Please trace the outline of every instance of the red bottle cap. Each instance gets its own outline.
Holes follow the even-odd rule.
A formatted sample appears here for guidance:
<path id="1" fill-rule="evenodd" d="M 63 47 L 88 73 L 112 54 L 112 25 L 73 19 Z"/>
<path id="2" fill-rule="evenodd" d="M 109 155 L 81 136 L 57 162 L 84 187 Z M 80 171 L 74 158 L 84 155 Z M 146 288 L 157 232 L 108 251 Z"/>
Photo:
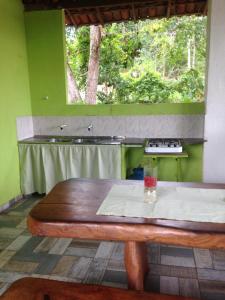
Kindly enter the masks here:
<path id="1" fill-rule="evenodd" d="M 156 187 L 157 183 L 157 178 L 155 177 L 149 176 L 145 176 L 144 179 L 144 186 L 147 187 Z"/>

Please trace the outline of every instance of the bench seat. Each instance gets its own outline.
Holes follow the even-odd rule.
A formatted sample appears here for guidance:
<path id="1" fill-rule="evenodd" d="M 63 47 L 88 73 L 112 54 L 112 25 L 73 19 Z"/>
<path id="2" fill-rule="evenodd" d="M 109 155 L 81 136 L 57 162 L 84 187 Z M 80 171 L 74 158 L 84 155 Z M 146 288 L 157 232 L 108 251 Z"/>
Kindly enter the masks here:
<path id="1" fill-rule="evenodd" d="M 2 296 L 0 296 L 0 300 L 195 300 L 192 298 L 177 296 L 171 296 L 165 295 L 146 292 L 142 292 L 122 289 L 103 286 L 97 285 L 89 285 L 77 283 L 65 282 L 46 279 L 32 278 L 24 278 L 14 282 Z"/>

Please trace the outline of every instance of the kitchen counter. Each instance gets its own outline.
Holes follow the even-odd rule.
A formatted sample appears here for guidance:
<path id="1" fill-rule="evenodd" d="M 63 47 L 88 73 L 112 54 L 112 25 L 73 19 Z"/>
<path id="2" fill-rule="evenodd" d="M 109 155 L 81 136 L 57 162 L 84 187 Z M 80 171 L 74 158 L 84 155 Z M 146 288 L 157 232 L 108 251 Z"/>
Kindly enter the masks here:
<path id="1" fill-rule="evenodd" d="M 38 135 L 19 141 L 18 144 L 21 169 L 21 184 L 24 195 L 35 192 L 44 193 L 48 192 L 57 182 L 71 178 L 98 178 L 125 179 L 132 175 L 133 169 L 141 165 L 142 167 L 146 162 L 146 158 L 144 155 L 145 138 L 134 138 L 130 137 L 122 139 L 108 137 L 86 136 L 56 136 Z M 184 148 L 184 152 L 189 154 L 181 161 L 182 181 L 202 181 L 202 167 L 203 147 L 204 139 L 181 139 Z M 158 176 L 160 180 L 168 180 L 173 181 L 177 180 L 177 161 L 172 157 L 168 157 L 159 163 Z M 73 142 L 77 139 L 86 139 L 86 143 Z"/>
<path id="2" fill-rule="evenodd" d="M 208 141 L 203 138 L 187 138 L 185 139 L 181 139 L 181 143 L 184 145 L 189 145 L 202 144 Z"/>
<path id="3" fill-rule="evenodd" d="M 125 137 L 121 136 L 52 136 L 44 135 L 40 136 L 39 135 L 29 138 L 25 139 L 21 141 L 19 141 L 19 144 L 54 144 L 73 145 L 120 145 L 124 141 Z"/>
<path id="4" fill-rule="evenodd" d="M 70 144 L 68 145 L 76 144 L 80 144 L 84 145 L 86 143 L 77 143 L 73 141 L 81 138 L 89 140 L 90 141 L 86 144 L 91 144 L 90 140 L 92 139 L 96 139 L 100 138 L 105 141 L 104 142 L 104 143 L 99 140 L 98 143 L 93 143 L 96 144 L 115 144 L 114 142 L 116 142 L 116 144 L 126 145 L 126 146 L 133 145 L 141 146 L 142 144 L 144 147 L 145 138 L 140 138 L 126 137 L 123 139 L 116 139 L 116 137 L 114 137 L 114 139 L 109 136 L 100 136 L 102 137 L 94 136 L 53 136 L 41 135 L 37 135 L 20 141 L 17 143 L 40 144 L 42 143 L 47 144 Z M 188 138 L 186 139 L 180 139 L 182 144 L 185 145 L 203 144 L 206 140 L 202 138 Z M 50 141 L 54 139 L 58 140 L 60 141 Z"/>

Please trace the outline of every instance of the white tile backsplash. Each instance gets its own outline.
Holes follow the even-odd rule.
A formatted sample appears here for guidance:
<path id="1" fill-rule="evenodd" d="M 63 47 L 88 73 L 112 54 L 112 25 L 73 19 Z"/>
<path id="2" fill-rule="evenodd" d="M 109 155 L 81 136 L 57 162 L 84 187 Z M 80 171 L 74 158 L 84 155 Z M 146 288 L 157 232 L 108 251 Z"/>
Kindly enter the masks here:
<path id="1" fill-rule="evenodd" d="M 33 117 L 33 127 L 35 135 L 71 135 L 75 136 L 86 135 L 106 136 L 117 135 L 123 135 L 127 137 L 138 137 L 167 138 L 171 137 L 184 138 L 203 138 L 204 134 L 204 115 L 153 115 L 149 116 L 89 116 L 59 117 L 55 116 L 47 117 Z M 88 125 L 92 123 L 94 128 L 90 133 L 87 129 Z M 58 127 L 62 124 L 67 124 L 68 126 L 62 130 Z"/>
<path id="2" fill-rule="evenodd" d="M 33 123 L 33 119 L 32 116 L 21 116 L 23 117 L 18 117 L 16 118 L 17 130 L 17 139 L 20 140 L 30 137 L 34 135 Z"/>

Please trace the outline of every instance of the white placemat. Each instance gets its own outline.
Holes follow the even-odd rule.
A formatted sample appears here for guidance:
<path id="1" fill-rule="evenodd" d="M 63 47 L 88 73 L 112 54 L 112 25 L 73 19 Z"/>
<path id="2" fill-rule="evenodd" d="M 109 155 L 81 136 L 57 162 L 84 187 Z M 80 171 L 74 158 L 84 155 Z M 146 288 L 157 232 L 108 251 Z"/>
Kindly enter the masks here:
<path id="1" fill-rule="evenodd" d="M 157 218 L 203 222 L 225 223 L 225 190 L 219 189 L 205 189 L 178 187 L 157 187 L 157 201 L 152 204 L 144 203 L 144 190 L 143 186 L 127 185 L 114 185 L 104 200 L 97 212 L 97 215 L 104 215 L 134 217 Z"/>

